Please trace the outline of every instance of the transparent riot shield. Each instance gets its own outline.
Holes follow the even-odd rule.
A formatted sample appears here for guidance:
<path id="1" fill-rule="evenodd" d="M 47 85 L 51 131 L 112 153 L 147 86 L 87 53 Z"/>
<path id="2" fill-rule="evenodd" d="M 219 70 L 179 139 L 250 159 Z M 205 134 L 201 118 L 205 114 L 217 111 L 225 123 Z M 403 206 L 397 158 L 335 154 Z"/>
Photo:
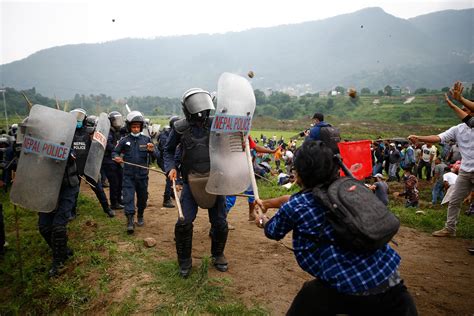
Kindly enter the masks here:
<path id="1" fill-rule="evenodd" d="M 107 140 L 110 129 L 110 121 L 106 113 L 100 113 L 96 127 L 96 128 L 93 134 L 92 140 L 87 158 L 84 169 L 84 174 L 98 182 L 100 171 L 105 150 L 107 144 Z"/>
<path id="2" fill-rule="evenodd" d="M 76 118 L 70 113 L 39 105 L 34 105 L 31 109 L 26 127 L 16 174 L 10 194 L 11 201 L 27 209 L 39 212 L 50 212 L 55 209 L 57 202 L 76 126 Z"/>
<path id="3" fill-rule="evenodd" d="M 231 73 L 225 73 L 220 76 L 218 83 L 217 98 L 217 107 L 214 119 L 212 124 L 210 138 L 210 160 L 211 164 L 210 175 L 206 187 L 207 192 L 218 195 L 230 195 L 240 193 L 246 190 L 250 184 L 250 176 L 248 170 L 248 163 L 244 148 L 244 139 L 250 130 L 252 117 L 256 106 L 255 96 L 251 85 L 245 78 Z"/>

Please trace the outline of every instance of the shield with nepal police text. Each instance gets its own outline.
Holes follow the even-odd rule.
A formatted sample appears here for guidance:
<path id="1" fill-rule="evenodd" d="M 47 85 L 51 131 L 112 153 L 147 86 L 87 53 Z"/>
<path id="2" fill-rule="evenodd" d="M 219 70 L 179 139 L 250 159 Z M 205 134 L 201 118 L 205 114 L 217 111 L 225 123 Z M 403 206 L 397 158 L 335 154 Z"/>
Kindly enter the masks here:
<path id="1" fill-rule="evenodd" d="M 210 139 L 210 175 L 206 187 L 206 192 L 218 195 L 230 195 L 240 193 L 246 190 L 250 184 L 250 176 L 248 170 L 248 162 L 244 148 L 244 139 L 250 132 L 252 118 L 256 105 L 256 101 L 253 89 L 248 80 L 240 76 L 229 73 L 223 73 L 220 77 L 218 82 L 217 99 L 217 107 L 211 128 Z"/>
<path id="2" fill-rule="evenodd" d="M 98 182 L 103 158 L 105 150 L 107 144 L 107 140 L 110 129 L 110 121 L 106 113 L 101 113 L 99 116 L 96 127 L 92 135 L 92 139 L 90 147 L 84 169 L 84 174 L 92 179 L 96 182 Z"/>
<path id="3" fill-rule="evenodd" d="M 27 209 L 39 212 L 52 212 L 56 207 L 58 198 L 76 127 L 76 119 L 73 114 L 36 104 L 31 108 L 27 122 L 18 165 L 10 196 L 11 202 Z"/>

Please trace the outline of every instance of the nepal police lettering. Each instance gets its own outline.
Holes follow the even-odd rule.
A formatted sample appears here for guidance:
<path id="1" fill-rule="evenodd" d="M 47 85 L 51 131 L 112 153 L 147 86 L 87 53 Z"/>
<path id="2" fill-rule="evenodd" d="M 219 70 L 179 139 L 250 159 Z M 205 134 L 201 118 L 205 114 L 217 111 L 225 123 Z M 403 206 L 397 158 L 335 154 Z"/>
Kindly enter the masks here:
<path id="1" fill-rule="evenodd" d="M 248 116 L 227 115 L 221 113 L 215 115 L 211 129 L 211 131 L 228 132 L 228 133 L 237 132 L 249 132 L 250 130 L 252 117 Z"/>
<path id="2" fill-rule="evenodd" d="M 45 141 L 28 136 L 24 136 L 23 151 L 26 153 L 32 153 L 51 158 L 57 160 L 67 160 L 69 152 L 69 147 L 63 145 Z"/>
<path id="3" fill-rule="evenodd" d="M 93 135 L 93 140 L 94 140 L 101 144 L 104 149 L 106 148 L 107 140 L 107 138 L 101 132 L 97 131 L 95 131 Z"/>

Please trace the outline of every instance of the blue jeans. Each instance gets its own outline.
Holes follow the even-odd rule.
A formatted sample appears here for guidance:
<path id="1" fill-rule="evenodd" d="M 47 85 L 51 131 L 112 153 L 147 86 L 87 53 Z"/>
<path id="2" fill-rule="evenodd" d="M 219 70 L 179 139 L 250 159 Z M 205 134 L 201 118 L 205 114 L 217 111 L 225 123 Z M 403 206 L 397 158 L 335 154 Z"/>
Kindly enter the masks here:
<path id="1" fill-rule="evenodd" d="M 443 187 L 443 183 L 436 182 L 432 189 L 432 203 L 435 204 L 437 203 L 439 197 L 440 204 L 444 196 Z"/>
<path id="2" fill-rule="evenodd" d="M 382 173 L 383 169 L 381 161 L 380 163 L 378 163 L 374 164 L 373 169 L 373 174 L 371 175 L 375 176 L 378 173 Z"/>

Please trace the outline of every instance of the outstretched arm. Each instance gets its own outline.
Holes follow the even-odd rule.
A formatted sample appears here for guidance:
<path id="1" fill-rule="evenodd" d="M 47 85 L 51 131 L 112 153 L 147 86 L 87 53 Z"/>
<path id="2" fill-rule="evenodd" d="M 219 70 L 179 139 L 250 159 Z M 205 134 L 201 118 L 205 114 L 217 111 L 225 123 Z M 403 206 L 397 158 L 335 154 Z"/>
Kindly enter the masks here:
<path id="1" fill-rule="evenodd" d="M 435 143 L 439 143 L 441 139 L 440 138 L 438 135 L 420 136 L 416 135 L 411 135 L 407 137 L 408 139 L 409 140 L 414 143 L 423 142 Z"/>
<path id="2" fill-rule="evenodd" d="M 465 106 L 471 111 L 474 111 L 474 102 L 471 101 L 463 97 L 462 93 L 464 88 L 461 82 L 457 81 L 450 90 L 450 94 L 452 95 L 454 99 L 460 102 Z"/>
<path id="3" fill-rule="evenodd" d="M 445 99 L 448 105 L 455 113 L 462 122 L 468 115 L 467 113 L 462 110 L 452 102 L 449 98 L 447 94 L 445 94 Z"/>

